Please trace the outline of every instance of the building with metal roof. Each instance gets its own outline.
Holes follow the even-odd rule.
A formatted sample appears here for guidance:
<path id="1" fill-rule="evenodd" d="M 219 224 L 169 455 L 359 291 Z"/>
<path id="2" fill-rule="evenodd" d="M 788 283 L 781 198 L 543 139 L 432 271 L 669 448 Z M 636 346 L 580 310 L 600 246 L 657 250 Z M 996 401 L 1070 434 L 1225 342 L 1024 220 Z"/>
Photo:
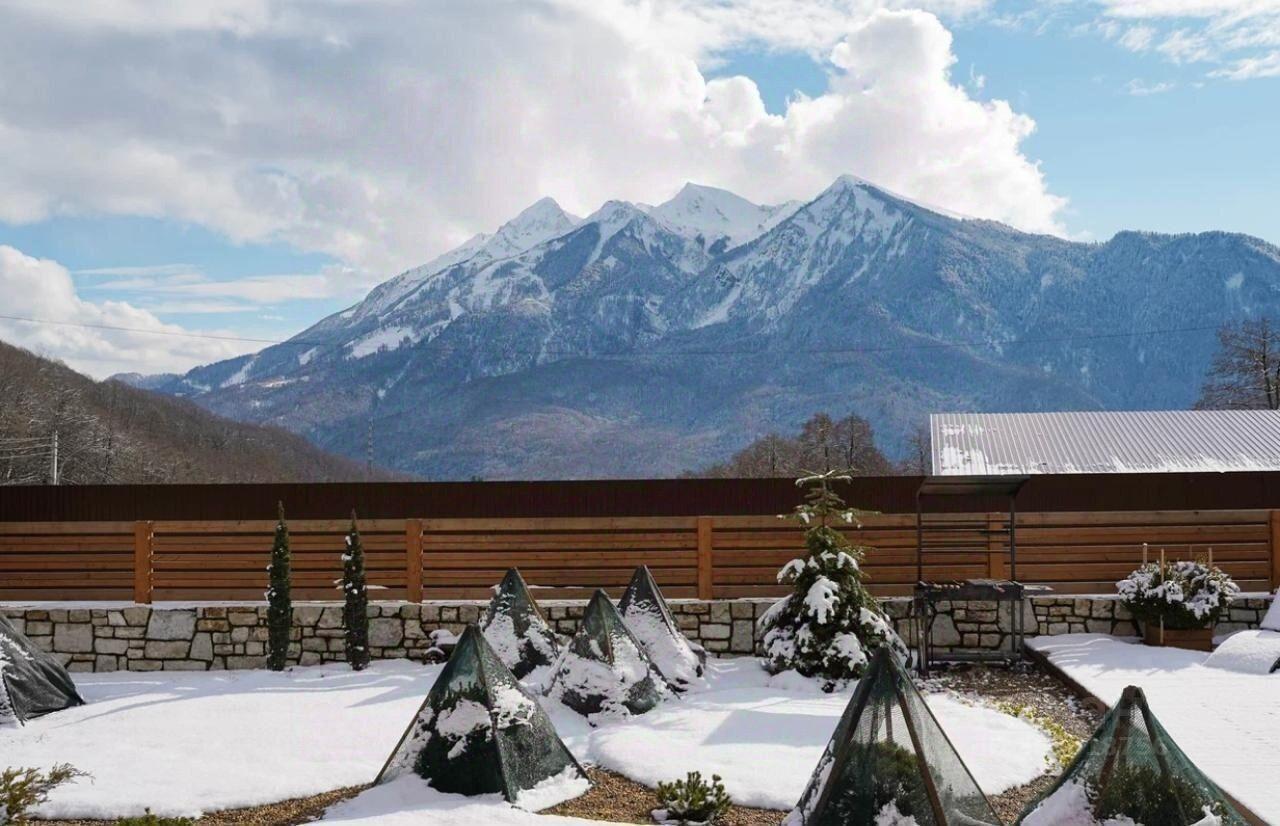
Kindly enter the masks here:
<path id="1" fill-rule="evenodd" d="M 1032 413 L 944 413 L 931 415 L 932 474 L 944 476 L 1265 471 L 1280 470 L 1280 411 L 1264 410 L 1096 412 L 1092 411 Z"/>

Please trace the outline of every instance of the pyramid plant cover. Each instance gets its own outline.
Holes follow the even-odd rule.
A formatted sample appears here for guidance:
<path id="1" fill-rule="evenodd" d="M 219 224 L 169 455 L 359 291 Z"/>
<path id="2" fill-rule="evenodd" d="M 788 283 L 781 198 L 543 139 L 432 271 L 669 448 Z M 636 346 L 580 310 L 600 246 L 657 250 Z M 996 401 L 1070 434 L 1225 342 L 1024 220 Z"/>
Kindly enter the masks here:
<path id="1" fill-rule="evenodd" d="M 675 690 L 682 691 L 700 682 L 704 671 L 705 651 L 694 648 L 680 631 L 662 594 L 647 567 L 643 565 L 637 568 L 618 605 L 619 612 L 628 628 L 640 643 L 646 653 Z"/>
<path id="2" fill-rule="evenodd" d="M 512 567 L 506 573 L 489 605 L 481 627 L 486 638 L 497 654 L 520 680 L 537 668 L 553 665 L 559 653 L 560 641 L 540 611 L 518 569 Z"/>
<path id="3" fill-rule="evenodd" d="M 641 714 L 651 709 L 667 696 L 669 688 L 663 675 L 652 663 L 603 590 L 597 590 L 589 603 L 577 632 L 562 652 L 554 668 L 547 694 L 587 717 Z"/>
<path id="4" fill-rule="evenodd" d="M 1018 822 L 1027 826 L 1245 826 L 1247 822 L 1218 788 L 1184 754 L 1153 715 L 1140 688 L 1130 685 L 1055 785 L 1029 806 Z"/>
<path id="5" fill-rule="evenodd" d="M 23 723 L 33 718 L 84 703 L 67 671 L 56 658 L 38 648 L 5 617 L 0 614 L 0 726 L 12 722 Z"/>
<path id="6" fill-rule="evenodd" d="M 375 785 L 414 772 L 439 791 L 469 795 L 500 793 L 510 802 L 517 802 L 520 794 L 546 780 L 567 774 L 584 779 L 586 774 L 560 739 L 546 713 L 497 656 L 474 624 L 467 628 L 404 735 L 376 779 Z"/>
<path id="7" fill-rule="evenodd" d="M 907 673 L 886 647 L 875 652 L 800 800 L 784 822 L 784 826 L 971 826 L 1001 822 L 928 708 Z"/>

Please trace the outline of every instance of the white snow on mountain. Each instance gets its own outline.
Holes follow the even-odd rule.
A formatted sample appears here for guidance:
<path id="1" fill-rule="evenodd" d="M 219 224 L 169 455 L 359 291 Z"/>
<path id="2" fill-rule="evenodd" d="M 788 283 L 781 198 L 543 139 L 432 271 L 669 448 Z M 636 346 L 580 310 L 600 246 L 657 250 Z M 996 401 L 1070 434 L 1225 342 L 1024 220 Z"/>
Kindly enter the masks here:
<path id="1" fill-rule="evenodd" d="M 649 214 L 676 233 L 692 238 L 702 238 L 708 248 L 723 239 L 723 249 L 730 249 L 756 238 L 793 213 L 800 206 L 797 201 L 775 206 L 760 206 L 725 190 L 688 182 L 672 199 L 649 210 Z"/>
<path id="2" fill-rule="evenodd" d="M 482 233 L 474 236 L 460 246 L 400 275 L 375 289 L 356 314 L 357 319 L 383 313 L 431 278 L 463 262 L 485 263 L 509 258 L 552 238 L 562 235 L 574 227 L 580 219 L 566 212 L 551 197 L 544 197 L 525 209 L 492 234 Z"/>

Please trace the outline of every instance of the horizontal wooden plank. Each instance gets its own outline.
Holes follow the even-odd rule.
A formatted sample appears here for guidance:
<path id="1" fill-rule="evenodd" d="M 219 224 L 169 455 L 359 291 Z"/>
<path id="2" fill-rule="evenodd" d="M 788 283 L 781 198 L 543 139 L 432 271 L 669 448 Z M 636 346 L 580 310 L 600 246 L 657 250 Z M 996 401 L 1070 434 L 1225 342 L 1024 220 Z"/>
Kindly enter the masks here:
<path id="1" fill-rule="evenodd" d="M 273 534 L 277 523 L 273 520 L 237 520 L 211 521 L 189 520 L 162 520 L 154 522 L 154 530 L 159 534 L 187 533 L 191 534 L 212 533 L 252 533 Z M 291 534 L 312 532 L 345 534 L 350 526 L 350 519 L 308 520 L 285 520 Z M 359 519 L 356 524 L 362 534 L 376 532 L 404 532 L 405 519 Z"/>
<path id="2" fill-rule="evenodd" d="M 525 518 L 494 517 L 490 518 L 468 518 L 422 519 L 424 534 L 446 531 L 471 532 L 590 531 L 645 530 L 659 529 L 668 530 L 695 530 L 697 517 L 601 517 Z"/>

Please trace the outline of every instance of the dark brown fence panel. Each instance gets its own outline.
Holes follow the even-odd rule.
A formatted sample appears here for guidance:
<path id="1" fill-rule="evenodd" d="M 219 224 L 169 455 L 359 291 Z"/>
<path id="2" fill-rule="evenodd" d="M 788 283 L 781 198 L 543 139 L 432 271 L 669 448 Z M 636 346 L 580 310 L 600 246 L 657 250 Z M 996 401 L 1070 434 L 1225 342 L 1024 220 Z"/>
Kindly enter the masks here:
<path id="1" fill-rule="evenodd" d="M 0 521 L 88 521 L 273 519 L 277 501 L 283 501 L 291 519 L 331 519 L 356 509 L 362 518 L 613 517 L 627 516 L 772 515 L 791 511 L 800 498 L 792 479 L 667 479 L 570 481 L 325 483 L 269 484 L 0 486 Z M 1019 510 L 1030 512 L 1267 509 L 1280 508 L 1280 472 L 1242 472 L 1036 476 L 1029 480 L 1019 495 Z M 862 508 L 887 513 L 913 513 L 920 476 L 857 478 L 838 488 L 848 502 Z M 954 501 L 933 503 L 954 512 L 998 511 L 1008 503 L 957 496 Z"/>
<path id="2" fill-rule="evenodd" d="M 0 523 L 0 600 L 132 600 L 134 581 L 135 527 L 134 522 L 12 523 Z"/>

